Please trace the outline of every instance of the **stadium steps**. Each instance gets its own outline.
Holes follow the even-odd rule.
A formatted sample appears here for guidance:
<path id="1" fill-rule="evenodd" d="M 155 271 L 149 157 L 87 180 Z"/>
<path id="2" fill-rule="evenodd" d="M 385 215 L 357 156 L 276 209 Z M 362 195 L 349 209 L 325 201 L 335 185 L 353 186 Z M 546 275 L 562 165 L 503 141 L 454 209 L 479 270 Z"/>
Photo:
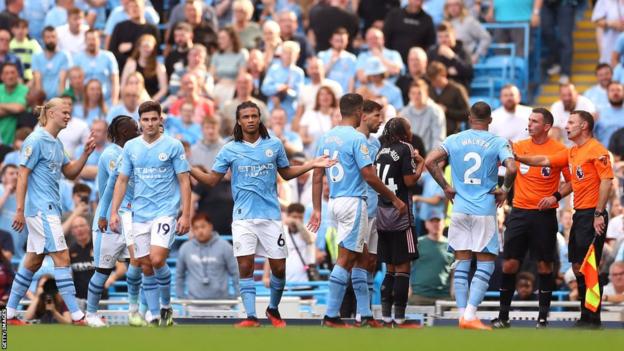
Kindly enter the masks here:
<path id="1" fill-rule="evenodd" d="M 579 93 L 582 93 L 590 87 L 595 84 L 595 79 L 594 70 L 599 58 L 599 54 L 595 36 L 595 25 L 591 21 L 591 10 L 586 10 L 582 19 L 576 23 L 575 31 L 573 35 L 574 49 L 571 81 L 575 84 Z M 559 75 L 548 77 L 542 85 L 540 94 L 537 98 L 535 104 L 538 106 L 550 107 L 554 102 L 558 100 L 558 89 Z"/>

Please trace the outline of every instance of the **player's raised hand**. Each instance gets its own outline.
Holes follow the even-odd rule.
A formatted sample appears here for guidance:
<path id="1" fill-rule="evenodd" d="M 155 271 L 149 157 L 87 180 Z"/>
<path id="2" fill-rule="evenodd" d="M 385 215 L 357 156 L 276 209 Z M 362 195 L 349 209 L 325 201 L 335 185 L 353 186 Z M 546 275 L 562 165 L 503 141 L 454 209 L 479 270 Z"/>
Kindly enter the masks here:
<path id="1" fill-rule="evenodd" d="M 314 210 L 311 215 L 309 221 L 307 225 L 307 229 L 312 232 L 316 233 L 318 230 L 320 226 L 321 215 L 319 211 Z"/>
<path id="2" fill-rule="evenodd" d="M 106 232 L 106 230 L 108 226 L 108 222 L 106 218 L 104 217 L 100 217 L 98 220 L 98 227 L 101 232 Z"/>
<path id="3" fill-rule="evenodd" d="M 16 212 L 16 213 L 13 220 L 12 227 L 15 231 L 20 232 L 24 229 L 25 221 L 25 217 L 23 211 L 18 211 L 20 212 Z"/>
<path id="4" fill-rule="evenodd" d="M 407 205 L 397 197 L 396 199 L 392 201 L 393 206 L 400 212 L 398 213 L 402 215 L 406 213 L 407 213 Z"/>
<path id="5" fill-rule="evenodd" d="M 554 196 L 549 196 L 541 199 L 538 203 L 538 209 L 541 211 L 549 209 L 555 204 L 557 203 L 557 198 Z"/>
<path id="6" fill-rule="evenodd" d="M 454 202 L 454 198 L 456 193 L 456 191 L 453 187 L 449 185 L 444 190 L 445 195 L 448 200 L 452 203 Z"/>
<path id="7" fill-rule="evenodd" d="M 109 224 L 110 228 L 113 232 L 120 233 L 120 219 L 118 214 L 113 212 L 112 214 L 111 212 L 110 220 Z"/>
<path id="8" fill-rule="evenodd" d="M 177 235 L 183 235 L 189 232 L 190 228 L 190 219 L 186 216 L 182 215 L 178 220 L 176 228 Z"/>
<path id="9" fill-rule="evenodd" d="M 94 139 L 93 133 L 91 133 L 84 147 L 84 153 L 87 155 L 89 155 L 95 150 L 96 146 L 95 137 Z"/>
<path id="10" fill-rule="evenodd" d="M 334 165 L 338 162 L 337 159 L 332 159 L 327 155 L 323 155 L 319 157 L 315 159 L 314 158 L 312 165 L 316 168 L 326 168 L 330 167 Z"/>

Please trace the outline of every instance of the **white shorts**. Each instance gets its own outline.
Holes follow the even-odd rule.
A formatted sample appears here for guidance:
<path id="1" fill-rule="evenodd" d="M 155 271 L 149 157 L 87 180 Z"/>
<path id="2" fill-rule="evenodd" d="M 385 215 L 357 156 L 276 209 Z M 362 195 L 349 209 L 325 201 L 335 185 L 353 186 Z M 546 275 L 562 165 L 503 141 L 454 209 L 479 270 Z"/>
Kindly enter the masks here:
<path id="1" fill-rule="evenodd" d="M 448 233 L 449 251 L 460 251 L 464 250 L 482 253 L 488 253 L 498 255 L 499 251 L 499 236 L 497 222 L 495 216 L 487 216 L 471 215 L 459 213 L 452 213 Z"/>
<path id="2" fill-rule="evenodd" d="M 134 244 L 133 232 L 132 227 L 132 211 L 120 210 L 119 213 L 121 221 L 121 231 L 123 236 L 125 240 L 126 246 L 130 246 Z"/>
<path id="3" fill-rule="evenodd" d="M 150 222 L 142 223 L 132 222 L 134 245 L 134 258 L 140 258 L 150 255 L 150 246 L 157 246 L 170 249 L 175 239 L 176 221 L 175 217 L 166 216 L 157 218 Z"/>
<path id="4" fill-rule="evenodd" d="M 251 255 L 258 255 L 273 259 L 285 259 L 288 255 L 288 251 L 285 240 L 281 221 L 276 220 L 258 219 L 250 219 L 246 220 L 234 220 L 232 223 L 232 228 L 233 250 L 236 257 Z"/>
<path id="5" fill-rule="evenodd" d="M 38 254 L 58 252 L 63 251 L 68 249 L 65 239 L 60 218 L 58 215 L 50 214 L 44 214 L 39 211 L 38 215 L 25 218 L 26 224 L 28 230 L 27 247 L 27 252 Z"/>
<path id="6" fill-rule="evenodd" d="M 369 233 L 367 209 L 367 205 L 365 199 L 357 197 L 340 197 L 338 198 L 330 199 L 328 206 L 332 217 L 336 224 L 338 244 L 348 250 L 361 253 L 365 244 L 368 240 Z"/>
<path id="7" fill-rule="evenodd" d="M 129 258 L 129 255 L 124 237 L 122 234 L 111 232 L 102 233 L 100 230 L 95 230 L 93 234 L 94 241 L 93 252 L 95 263 L 95 267 L 98 268 L 110 269 L 115 267 L 115 263 L 119 260 Z"/>
<path id="8" fill-rule="evenodd" d="M 376 222 L 376 217 L 371 217 L 369 218 L 368 219 L 368 228 L 369 232 L 367 245 L 368 249 L 368 252 L 372 254 L 377 254 L 378 242 L 378 234 Z"/>

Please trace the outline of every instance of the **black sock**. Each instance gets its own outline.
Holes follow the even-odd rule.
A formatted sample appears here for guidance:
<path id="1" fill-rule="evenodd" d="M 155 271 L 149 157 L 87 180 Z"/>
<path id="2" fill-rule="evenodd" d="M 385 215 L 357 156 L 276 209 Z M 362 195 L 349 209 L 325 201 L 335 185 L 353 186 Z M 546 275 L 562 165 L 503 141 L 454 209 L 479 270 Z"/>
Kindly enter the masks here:
<path id="1" fill-rule="evenodd" d="M 576 275 L 577 284 L 578 288 L 578 294 L 580 305 L 581 312 L 581 316 L 580 320 L 588 322 L 589 320 L 589 315 L 590 311 L 585 307 L 585 301 L 586 287 L 584 277 L 583 275 Z"/>
<path id="2" fill-rule="evenodd" d="M 508 274 L 503 272 L 502 276 L 502 280 L 500 290 L 500 302 L 499 319 L 507 321 L 509 320 L 509 314 L 511 302 L 515 291 L 515 286 L 516 274 L 514 273 Z"/>
<path id="3" fill-rule="evenodd" d="M 394 272 L 386 272 L 384 279 L 381 286 L 381 298 L 382 316 L 385 318 L 391 318 L 392 314 L 393 296 L 393 289 L 395 277 L 394 276 Z"/>
<path id="4" fill-rule="evenodd" d="M 539 292 L 539 311 L 538 320 L 547 320 L 550 308 L 552 296 L 552 292 L 554 289 L 555 282 L 553 273 L 547 274 L 538 274 Z"/>
<path id="5" fill-rule="evenodd" d="M 410 274 L 408 273 L 396 272 L 394 280 L 394 316 L 395 320 L 405 319 L 405 312 L 407 304 L 409 288 L 410 278 Z"/>

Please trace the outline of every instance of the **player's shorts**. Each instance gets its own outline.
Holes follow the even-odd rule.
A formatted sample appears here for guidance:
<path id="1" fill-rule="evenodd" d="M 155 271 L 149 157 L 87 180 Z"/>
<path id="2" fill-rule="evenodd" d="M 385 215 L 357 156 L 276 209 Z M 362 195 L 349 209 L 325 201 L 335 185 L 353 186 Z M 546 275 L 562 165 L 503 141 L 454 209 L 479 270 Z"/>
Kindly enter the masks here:
<path id="1" fill-rule="evenodd" d="M 573 217 L 573 221 L 568 246 L 568 258 L 570 263 L 582 263 L 593 239 L 595 235 L 595 230 L 593 225 L 595 208 L 587 209 L 575 210 Z M 608 222 L 608 216 L 605 214 L 605 234 L 596 237 L 594 243 L 595 248 L 596 262 L 600 262 L 607 229 L 606 225 Z"/>
<path id="2" fill-rule="evenodd" d="M 337 227 L 337 241 L 340 246 L 351 251 L 362 253 L 364 246 L 368 239 L 369 231 L 366 199 L 358 197 L 340 197 L 331 199 L 328 205 L 332 218 L 335 222 Z"/>
<path id="3" fill-rule="evenodd" d="M 557 238 L 558 224 L 556 214 L 556 209 L 550 209 L 541 211 L 528 209 L 512 208 L 510 215 L 507 219 L 506 228 L 503 236 L 504 240 L 503 257 L 509 259 L 523 260 L 525 258 L 527 251 L 531 251 L 531 258 L 539 261 L 550 262 L 554 262 L 558 255 L 557 246 Z"/>
<path id="4" fill-rule="evenodd" d="M 369 253 L 373 254 L 377 254 L 378 250 L 378 242 L 379 238 L 378 233 L 376 222 L 376 217 L 369 217 L 368 220 L 368 227 L 369 231 L 367 244 L 368 250 Z"/>
<path id="5" fill-rule="evenodd" d="M 378 256 L 381 261 L 387 264 L 391 264 L 396 265 L 411 261 L 419 257 L 417 242 L 418 241 L 413 227 L 409 227 L 405 230 L 401 231 L 379 231 L 379 235 Z"/>
<path id="6" fill-rule="evenodd" d="M 39 212 L 36 216 L 26 217 L 25 220 L 28 231 L 27 246 L 27 252 L 38 254 L 59 252 L 68 249 L 63 232 L 61 220 L 59 216 L 55 214 L 46 214 Z"/>
<path id="7" fill-rule="evenodd" d="M 470 251 L 480 253 L 488 253 L 498 255 L 499 251 L 499 236 L 496 216 L 471 215 L 460 213 L 452 213 L 448 234 L 449 252 L 460 251 Z"/>
<path id="8" fill-rule="evenodd" d="M 111 232 L 102 233 L 99 229 L 94 231 L 93 232 L 94 243 L 93 252 L 96 268 L 110 269 L 114 268 L 117 261 L 122 259 L 129 258 L 129 254 L 127 248 L 125 239 L 123 234 Z"/>
<path id="9" fill-rule="evenodd" d="M 233 250 L 236 257 L 252 255 L 257 255 L 273 259 L 285 259 L 288 255 L 288 251 L 284 237 L 283 226 L 280 220 L 256 219 L 248 219 L 244 220 L 234 220 L 232 223 L 232 228 Z"/>
<path id="10" fill-rule="evenodd" d="M 134 242 L 134 257 L 139 258 L 144 257 L 149 255 L 151 246 L 157 246 L 170 249 L 175 239 L 176 223 L 176 218 L 169 216 L 163 216 L 146 223 L 132 223 Z"/>
<path id="11" fill-rule="evenodd" d="M 126 246 L 130 246 L 134 244 L 132 217 L 132 212 L 125 210 L 119 210 L 119 214 L 121 221 L 121 233 L 124 237 L 126 244 Z"/>

